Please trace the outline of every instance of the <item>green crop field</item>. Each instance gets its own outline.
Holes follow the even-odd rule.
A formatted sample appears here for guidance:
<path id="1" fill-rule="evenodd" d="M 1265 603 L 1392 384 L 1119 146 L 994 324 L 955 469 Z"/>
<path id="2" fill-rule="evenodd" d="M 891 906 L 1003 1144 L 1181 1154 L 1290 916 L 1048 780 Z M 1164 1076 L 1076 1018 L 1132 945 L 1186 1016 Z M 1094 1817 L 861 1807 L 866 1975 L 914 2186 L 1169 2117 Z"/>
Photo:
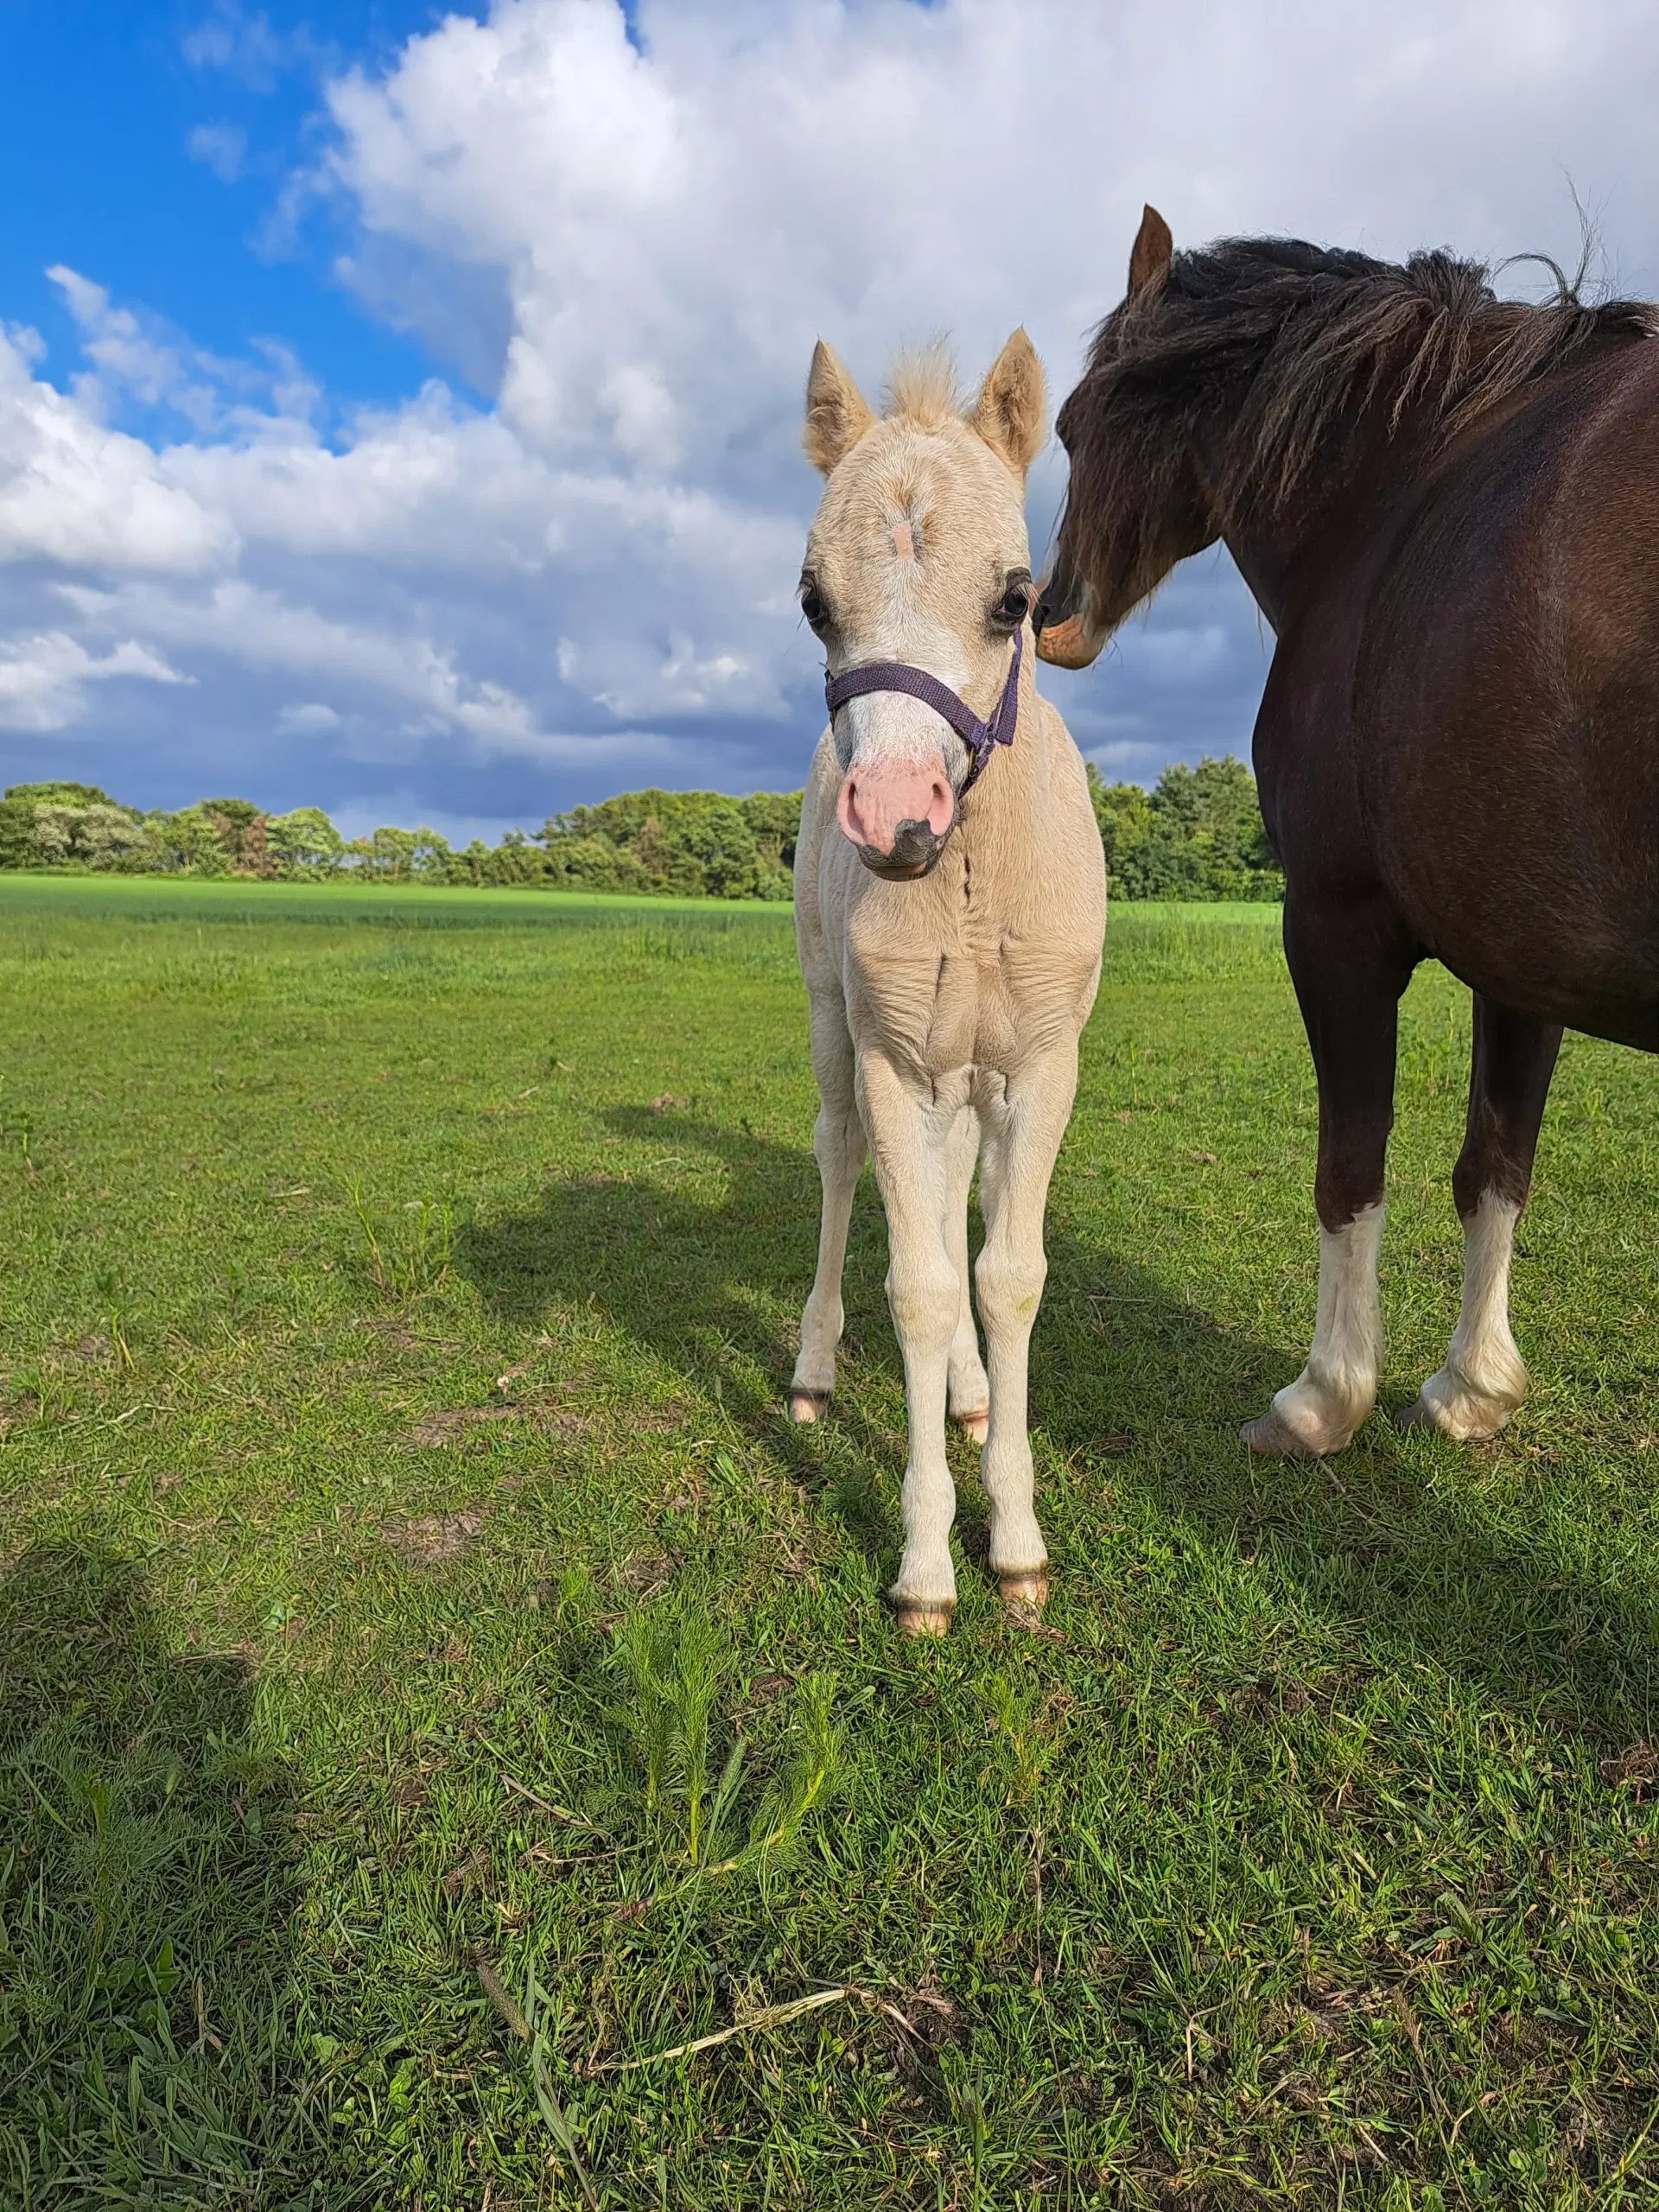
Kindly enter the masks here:
<path id="1" fill-rule="evenodd" d="M 861 1190 L 849 1262 L 847 1360 L 832 1419 L 794 1432 L 779 1414 L 817 1233 L 804 1017 L 786 912 L 512 895 L 3 878 L 0 891 L 0 2203 L 7 2207 L 836 2208 L 1645 2206 L 1659 2187 L 1655 1227 L 1650 1069 L 1630 1053 L 1568 1040 L 1520 1243 L 1516 1319 L 1535 1392 L 1503 1440 L 1476 1450 L 1394 1430 L 1385 1417 L 1443 1356 L 1460 1267 L 1448 1181 L 1462 1119 L 1468 1007 L 1449 977 L 1426 970 L 1408 999 L 1385 1261 L 1386 1405 L 1337 1461 L 1253 1464 L 1235 1432 L 1301 1363 L 1314 1303 L 1313 1085 L 1269 910 L 1118 910 L 1050 1214 L 1051 1281 L 1033 1348 L 1037 1466 L 1056 1591 L 1039 1635 L 1005 1624 L 984 1574 L 985 1510 L 960 1440 L 962 1605 L 948 1642 L 906 1644 L 887 1620 L 904 1422 L 874 1190 Z"/>

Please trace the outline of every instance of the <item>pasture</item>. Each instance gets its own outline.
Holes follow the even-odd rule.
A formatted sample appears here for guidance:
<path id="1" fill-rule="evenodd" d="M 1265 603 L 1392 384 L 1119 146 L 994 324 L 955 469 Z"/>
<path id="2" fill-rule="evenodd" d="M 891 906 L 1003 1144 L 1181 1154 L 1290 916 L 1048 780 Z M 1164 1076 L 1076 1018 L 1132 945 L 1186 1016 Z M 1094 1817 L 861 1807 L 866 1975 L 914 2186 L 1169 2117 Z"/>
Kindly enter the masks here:
<path id="1" fill-rule="evenodd" d="M 1313 1306 L 1313 1084 L 1269 909 L 1114 909 L 1074 1121 L 1050 1201 L 1050 1285 L 1032 1348 L 1034 1441 L 1055 1590 L 1039 1635 L 1006 1624 L 987 1579 L 972 1449 L 955 1436 L 963 1600 L 948 1641 L 901 1642 L 880 1601 L 895 1564 L 903 1414 L 874 1186 L 861 1186 L 848 1267 L 849 1347 L 832 1418 L 795 1431 L 781 1414 L 817 1219 L 804 1007 L 786 912 L 535 897 L 0 877 L 0 2202 L 8 2206 L 511 2207 L 1605 2206 L 1651 2202 L 1659 2171 L 1655 1231 L 1652 1071 L 1629 1052 L 1567 1040 L 1516 1257 L 1515 1319 L 1534 1394 L 1500 1440 L 1472 1450 L 1372 1420 L 1337 1461 L 1252 1463 L 1235 1433 L 1302 1363 Z M 1456 1308 L 1459 1244 L 1448 1186 L 1466 1084 L 1467 998 L 1435 969 L 1408 997 L 1383 1265 L 1390 1408 L 1440 1363 Z"/>

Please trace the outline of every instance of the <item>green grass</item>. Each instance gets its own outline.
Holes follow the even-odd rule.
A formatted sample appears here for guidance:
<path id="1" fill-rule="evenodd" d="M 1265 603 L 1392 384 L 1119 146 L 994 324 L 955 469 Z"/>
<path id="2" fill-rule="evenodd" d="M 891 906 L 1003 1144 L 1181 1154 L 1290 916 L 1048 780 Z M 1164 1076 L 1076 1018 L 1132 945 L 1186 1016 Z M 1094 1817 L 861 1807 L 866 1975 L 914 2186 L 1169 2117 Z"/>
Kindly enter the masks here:
<path id="1" fill-rule="evenodd" d="M 1049 1290 L 1033 1347 L 1039 1499 L 1056 1582 L 1042 1636 L 1006 1626 L 985 1579 L 985 1508 L 959 1445 L 963 1603 L 948 1643 L 899 1642 L 879 1596 L 895 1564 L 903 1414 L 874 1189 L 861 1191 L 847 1274 L 850 1339 L 834 1419 L 799 1433 L 779 1417 L 816 1235 L 804 1009 L 785 912 L 478 894 L 0 880 L 0 2205 L 505 2207 L 1638 2206 L 1659 2181 L 1655 1656 L 1659 1561 L 1649 1069 L 1579 1039 L 1564 1053 L 1516 1268 L 1516 1321 L 1535 1394 L 1499 1443 L 1473 1451 L 1371 1421 L 1338 1461 L 1253 1464 L 1235 1432 L 1300 1364 L 1313 1313 L 1314 1090 L 1268 910 L 1117 911 L 1051 1211 Z M 1425 971 L 1407 1001 L 1385 1281 L 1391 1407 L 1441 1358 L 1459 1271 L 1448 1181 L 1464 1109 L 1467 1005 L 1446 976 Z"/>

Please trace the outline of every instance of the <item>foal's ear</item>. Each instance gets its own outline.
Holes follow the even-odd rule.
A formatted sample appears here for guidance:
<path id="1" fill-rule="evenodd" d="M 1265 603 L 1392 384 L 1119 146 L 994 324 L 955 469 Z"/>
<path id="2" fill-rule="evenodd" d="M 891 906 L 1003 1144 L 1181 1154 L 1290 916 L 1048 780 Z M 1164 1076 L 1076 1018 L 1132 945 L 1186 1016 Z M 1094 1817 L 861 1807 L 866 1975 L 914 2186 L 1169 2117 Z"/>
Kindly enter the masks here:
<path id="1" fill-rule="evenodd" d="M 1144 206 L 1141 222 L 1132 249 L 1128 269 L 1128 296 L 1132 301 L 1164 276 L 1173 258 L 1173 243 L 1170 228 L 1160 213 L 1148 204 Z"/>
<path id="2" fill-rule="evenodd" d="M 1022 480 L 1043 442 L 1045 403 L 1043 369 L 1026 333 L 1020 327 L 1010 336 L 983 381 L 967 422 Z"/>
<path id="3" fill-rule="evenodd" d="M 807 382 L 803 442 L 808 460 L 826 476 L 872 426 L 874 418 L 849 374 L 832 351 L 820 339 L 816 345 Z"/>

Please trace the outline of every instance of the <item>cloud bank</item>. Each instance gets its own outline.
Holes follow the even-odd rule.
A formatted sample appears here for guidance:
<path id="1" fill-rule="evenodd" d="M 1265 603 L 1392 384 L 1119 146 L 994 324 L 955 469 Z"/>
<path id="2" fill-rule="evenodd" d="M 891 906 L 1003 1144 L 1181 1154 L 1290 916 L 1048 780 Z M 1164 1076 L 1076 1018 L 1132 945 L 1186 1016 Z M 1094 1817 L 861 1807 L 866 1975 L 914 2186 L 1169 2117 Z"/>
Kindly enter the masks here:
<path id="1" fill-rule="evenodd" d="M 313 385 L 276 335 L 251 359 L 216 359 L 110 289 L 111 271 L 54 270 L 81 347 L 73 364 L 48 361 L 32 331 L 0 325 L 0 767 L 105 779 L 139 801 L 175 803 L 227 784 L 275 806 L 311 799 L 359 812 L 384 792 L 434 820 L 524 818 L 640 780 L 746 787 L 798 781 L 818 724 L 819 658 L 791 596 L 814 483 L 798 451 L 801 385 L 819 333 L 874 390 L 893 349 L 949 332 L 971 378 L 1023 321 L 1062 397 L 1092 324 L 1115 301 L 1141 200 L 1154 199 L 1185 243 L 1230 231 L 1288 231 L 1396 255 L 1433 243 L 1495 257 L 1539 245 L 1576 258 L 1575 187 L 1597 214 L 1626 289 L 1656 288 L 1658 157 L 1637 85 L 1653 78 L 1659 18 L 1628 0 L 1329 6 L 1248 0 L 1236 6 L 883 0 L 645 0 L 632 30 L 614 0 L 497 0 L 485 21 L 448 16 L 378 72 L 340 66 L 322 80 L 319 152 L 274 212 L 294 229 L 321 210 L 346 238 L 333 276 L 427 349 L 433 378 L 397 406 L 353 410 Z M 1044 677 L 1084 746 L 1111 772 L 1148 777 L 1166 759 L 1246 747 L 1268 648 L 1229 564 L 1192 563 L 1088 677 Z M 205 129 L 192 138 L 206 192 L 241 164 L 241 145 Z M 1041 550 L 1062 480 L 1052 454 L 1033 475 L 1033 537 Z"/>

